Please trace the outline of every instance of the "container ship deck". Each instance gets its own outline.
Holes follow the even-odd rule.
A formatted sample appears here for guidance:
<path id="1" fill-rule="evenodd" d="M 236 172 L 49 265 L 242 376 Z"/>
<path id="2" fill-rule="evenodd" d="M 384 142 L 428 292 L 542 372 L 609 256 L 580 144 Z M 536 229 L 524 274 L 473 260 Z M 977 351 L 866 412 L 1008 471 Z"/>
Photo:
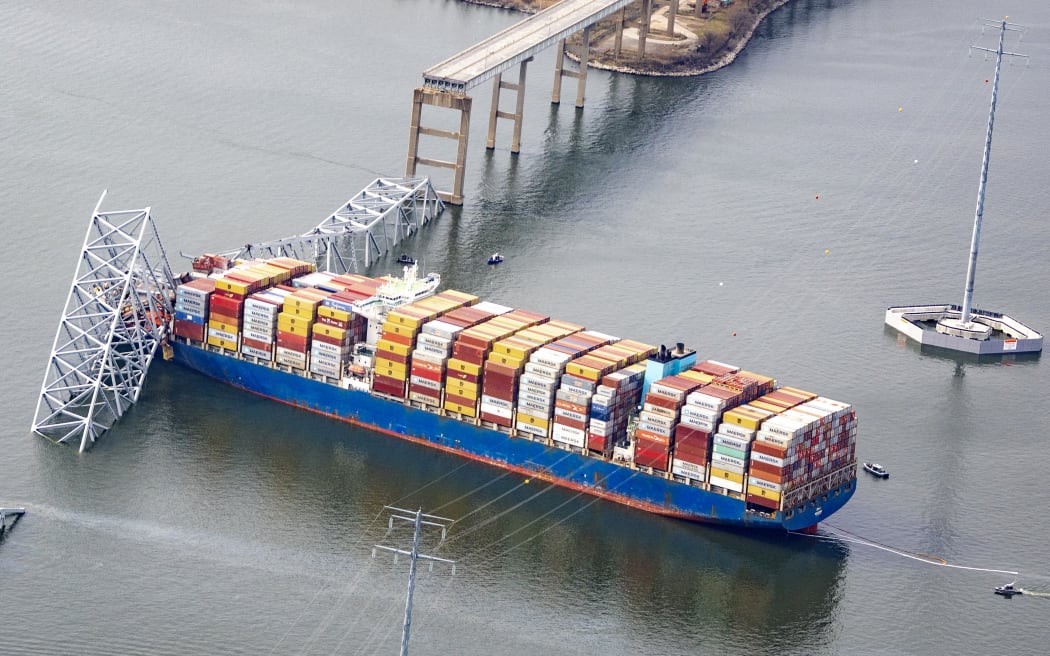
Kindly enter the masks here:
<path id="1" fill-rule="evenodd" d="M 312 264 L 286 258 L 235 263 L 206 256 L 195 261 L 195 273 L 177 288 L 171 355 L 177 363 L 245 391 L 420 444 L 659 515 L 746 528 L 809 531 L 849 501 L 856 488 L 856 417 L 852 406 L 794 388 L 778 386 L 772 378 L 712 360 L 698 361 L 696 352 L 680 344 L 668 349 L 621 339 L 532 312 L 505 307 L 459 291 L 437 291 L 441 279 L 435 273 L 419 280 L 408 266 L 403 279 L 317 272 Z"/>

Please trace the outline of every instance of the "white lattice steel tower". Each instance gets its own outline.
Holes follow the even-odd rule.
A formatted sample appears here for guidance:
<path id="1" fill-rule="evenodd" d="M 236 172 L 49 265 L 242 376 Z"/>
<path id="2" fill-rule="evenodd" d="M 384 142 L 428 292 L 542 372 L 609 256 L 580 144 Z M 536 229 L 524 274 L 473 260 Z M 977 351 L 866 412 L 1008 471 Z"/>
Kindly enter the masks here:
<path id="1" fill-rule="evenodd" d="M 167 332 L 172 311 L 173 277 L 149 209 L 104 212 L 99 209 L 105 197 L 104 191 L 93 213 L 46 370 L 32 431 L 60 443 L 79 439 L 81 452 L 110 427 L 138 398 L 150 363 Z"/>

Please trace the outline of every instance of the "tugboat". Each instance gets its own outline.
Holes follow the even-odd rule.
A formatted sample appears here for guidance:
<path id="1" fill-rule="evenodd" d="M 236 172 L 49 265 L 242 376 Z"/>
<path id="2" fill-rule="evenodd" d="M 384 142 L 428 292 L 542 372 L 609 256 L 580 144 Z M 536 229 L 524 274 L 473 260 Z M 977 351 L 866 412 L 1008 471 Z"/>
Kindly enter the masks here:
<path id="1" fill-rule="evenodd" d="M 876 477 L 885 479 L 889 477 L 889 473 L 882 466 L 877 463 L 869 463 L 865 462 L 863 465 L 864 469 Z"/>
<path id="2" fill-rule="evenodd" d="M 1016 581 L 994 588 L 994 593 L 1008 598 L 1012 598 L 1012 596 L 1024 594 L 1024 590 L 1015 586 Z"/>
<path id="3" fill-rule="evenodd" d="M 497 252 L 490 256 L 488 260 L 488 264 L 493 265 L 498 264 L 504 261 L 504 257 Z"/>
<path id="4" fill-rule="evenodd" d="M 408 265 L 410 266 L 416 263 L 416 260 L 409 255 L 404 253 L 402 253 L 397 259 L 398 264 Z"/>

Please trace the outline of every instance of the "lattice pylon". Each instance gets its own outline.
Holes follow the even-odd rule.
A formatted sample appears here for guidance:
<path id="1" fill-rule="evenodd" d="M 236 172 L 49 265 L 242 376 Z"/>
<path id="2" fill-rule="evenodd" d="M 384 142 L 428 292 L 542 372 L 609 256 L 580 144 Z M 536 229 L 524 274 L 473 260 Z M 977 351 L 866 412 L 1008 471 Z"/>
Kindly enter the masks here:
<path id="1" fill-rule="evenodd" d="M 175 283 L 149 209 L 99 212 L 105 191 L 93 213 L 46 370 L 32 431 L 62 444 L 79 437 L 81 453 L 104 432 L 138 399 L 150 363 L 168 330 L 173 312 L 172 299 Z"/>

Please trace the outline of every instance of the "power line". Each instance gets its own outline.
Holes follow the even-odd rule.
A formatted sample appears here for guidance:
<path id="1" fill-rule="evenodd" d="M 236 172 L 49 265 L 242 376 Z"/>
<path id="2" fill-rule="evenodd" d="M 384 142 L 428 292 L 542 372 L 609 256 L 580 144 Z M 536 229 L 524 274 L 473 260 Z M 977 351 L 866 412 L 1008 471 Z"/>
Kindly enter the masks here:
<path id="1" fill-rule="evenodd" d="M 455 520 L 422 513 L 421 508 L 414 512 L 386 505 L 384 509 L 391 512 L 388 527 L 388 533 L 393 530 L 395 520 L 410 522 L 414 525 L 413 539 L 411 551 L 384 545 L 374 545 L 371 557 L 375 558 L 378 549 L 394 553 L 394 562 L 396 563 L 399 555 L 409 555 L 410 565 L 400 656 L 407 656 L 411 625 L 411 610 L 418 559 L 427 560 L 432 572 L 434 561 L 451 564 L 453 576 L 455 572 L 455 561 L 426 554 L 419 553 L 422 526 L 441 528 L 441 544 L 445 541 L 448 528 Z"/>

